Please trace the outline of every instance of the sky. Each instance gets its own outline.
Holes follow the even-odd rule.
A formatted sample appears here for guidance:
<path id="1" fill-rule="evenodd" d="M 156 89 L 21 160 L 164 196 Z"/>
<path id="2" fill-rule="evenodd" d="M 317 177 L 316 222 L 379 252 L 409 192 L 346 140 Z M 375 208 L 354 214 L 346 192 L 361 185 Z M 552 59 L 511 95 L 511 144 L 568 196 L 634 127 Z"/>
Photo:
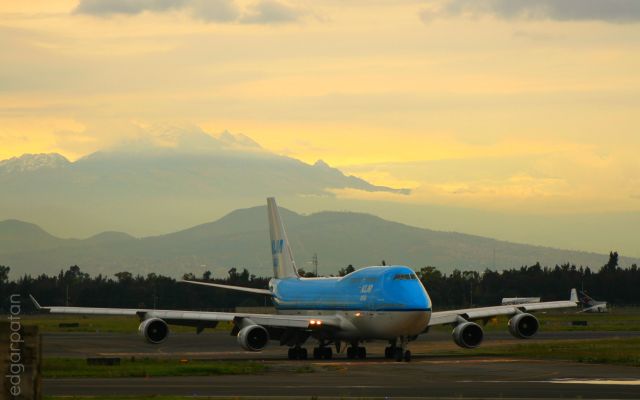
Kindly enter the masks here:
<path id="1" fill-rule="evenodd" d="M 126 139 L 141 127 L 163 124 L 196 125 L 215 136 L 225 131 L 245 134 L 270 151 L 311 162 L 318 159 L 377 184 L 413 189 L 410 196 L 349 190 L 335 191 L 339 199 L 390 202 L 410 206 L 451 206 L 482 212 L 501 212 L 516 216 L 597 215 L 640 212 L 640 72 L 640 3 L 636 0 L 445 0 L 428 1 L 180 0 L 55 0 L 20 2 L 1 0 L 0 9 L 0 160 L 25 153 L 58 152 L 73 160 Z M 622 234 L 638 236 L 637 227 L 620 227 Z"/>

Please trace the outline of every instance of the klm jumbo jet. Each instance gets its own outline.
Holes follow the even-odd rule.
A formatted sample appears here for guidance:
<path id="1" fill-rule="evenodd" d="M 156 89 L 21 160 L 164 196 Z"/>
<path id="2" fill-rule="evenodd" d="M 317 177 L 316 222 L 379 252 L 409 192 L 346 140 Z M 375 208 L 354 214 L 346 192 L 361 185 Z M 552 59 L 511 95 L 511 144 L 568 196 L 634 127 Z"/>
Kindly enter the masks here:
<path id="1" fill-rule="evenodd" d="M 40 306 L 32 296 L 32 300 L 38 310 L 55 314 L 126 315 L 137 316 L 141 321 L 139 332 L 150 344 L 160 344 L 169 336 L 169 325 L 193 326 L 199 334 L 203 329 L 214 327 L 221 321 L 230 321 L 233 325 L 232 333 L 242 348 L 249 351 L 262 351 L 271 339 L 289 347 L 288 355 L 290 359 L 306 359 L 308 354 L 304 344 L 311 338 L 318 344 L 313 348 L 313 359 L 331 359 L 334 347 L 338 353 L 346 347 L 346 357 L 365 359 L 366 353 L 364 343 L 376 340 L 388 341 L 389 345 L 385 350 L 385 357 L 399 361 L 412 359 L 408 343 L 427 332 L 430 326 L 448 324 L 453 326 L 452 336 L 455 343 L 463 348 L 476 348 L 483 340 L 483 330 L 479 324 L 499 315 L 511 316 L 507 327 L 513 336 L 523 339 L 532 337 L 538 331 L 539 321 L 529 312 L 541 310 L 576 307 L 578 300 L 575 289 L 571 291 L 571 299 L 566 301 L 541 302 L 434 312 L 428 293 L 412 269 L 405 266 L 372 266 L 357 270 L 343 277 L 303 278 L 298 275 L 292 252 L 274 198 L 267 199 L 274 274 L 267 290 L 192 281 L 183 282 L 271 296 L 278 314 L 256 314 L 167 310 Z"/>

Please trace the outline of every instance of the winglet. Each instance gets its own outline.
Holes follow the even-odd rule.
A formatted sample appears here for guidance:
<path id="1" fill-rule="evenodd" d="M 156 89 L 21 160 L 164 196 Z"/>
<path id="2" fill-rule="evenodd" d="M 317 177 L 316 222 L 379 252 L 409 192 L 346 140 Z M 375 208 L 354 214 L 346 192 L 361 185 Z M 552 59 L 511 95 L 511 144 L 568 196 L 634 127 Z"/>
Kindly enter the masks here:
<path id="1" fill-rule="evenodd" d="M 579 302 L 579 301 L 576 289 L 574 288 L 571 289 L 570 301 L 577 303 Z"/>
<path id="2" fill-rule="evenodd" d="M 36 299 L 30 294 L 29 293 L 29 298 L 30 298 L 35 308 L 39 311 L 43 309 Z"/>

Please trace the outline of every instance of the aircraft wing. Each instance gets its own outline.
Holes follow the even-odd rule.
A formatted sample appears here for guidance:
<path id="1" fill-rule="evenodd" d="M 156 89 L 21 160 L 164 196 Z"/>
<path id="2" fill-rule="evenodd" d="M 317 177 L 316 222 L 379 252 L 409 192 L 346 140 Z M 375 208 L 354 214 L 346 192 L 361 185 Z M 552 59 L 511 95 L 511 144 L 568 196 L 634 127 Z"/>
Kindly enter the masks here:
<path id="1" fill-rule="evenodd" d="M 273 294 L 270 290 L 266 289 L 251 288 L 238 286 L 218 284 L 213 283 L 196 281 L 184 280 L 177 281 L 181 283 L 186 283 L 199 285 L 226 289 L 246 292 L 271 296 L 273 296 Z"/>
<path id="2" fill-rule="evenodd" d="M 571 290 L 571 300 L 519 304 L 515 305 L 496 306 L 464 309 L 437 312 L 433 312 L 430 319 L 429 326 L 449 324 L 458 322 L 462 319 L 467 320 L 476 320 L 489 319 L 496 316 L 505 315 L 509 316 L 524 312 L 531 312 L 543 310 L 569 308 L 573 308 L 577 307 L 578 301 L 575 289 Z"/>
<path id="3" fill-rule="evenodd" d="M 34 297 L 30 295 L 33 304 L 39 311 L 54 314 L 62 314 L 120 316 L 136 316 L 143 320 L 151 318 L 160 318 L 169 324 L 189 326 L 215 326 L 215 323 L 223 321 L 238 322 L 247 319 L 256 324 L 267 327 L 282 328 L 317 329 L 322 327 L 337 329 L 345 327 L 348 322 L 336 316 L 313 316 L 291 315 L 258 314 L 242 313 L 214 312 L 171 310 L 110 308 L 78 307 L 54 306 L 41 306 Z"/>

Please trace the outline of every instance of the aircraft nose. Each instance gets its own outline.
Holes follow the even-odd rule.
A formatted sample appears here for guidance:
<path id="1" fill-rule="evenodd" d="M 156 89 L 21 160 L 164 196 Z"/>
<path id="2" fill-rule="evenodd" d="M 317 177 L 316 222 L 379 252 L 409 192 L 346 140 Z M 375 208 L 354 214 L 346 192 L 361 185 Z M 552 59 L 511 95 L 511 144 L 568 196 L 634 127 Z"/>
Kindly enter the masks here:
<path id="1" fill-rule="evenodd" d="M 430 298 L 419 281 L 411 281 L 409 282 L 405 282 L 399 287 L 393 290 L 393 299 L 396 304 L 401 304 L 403 309 L 420 311 L 431 310 L 431 305 Z"/>

